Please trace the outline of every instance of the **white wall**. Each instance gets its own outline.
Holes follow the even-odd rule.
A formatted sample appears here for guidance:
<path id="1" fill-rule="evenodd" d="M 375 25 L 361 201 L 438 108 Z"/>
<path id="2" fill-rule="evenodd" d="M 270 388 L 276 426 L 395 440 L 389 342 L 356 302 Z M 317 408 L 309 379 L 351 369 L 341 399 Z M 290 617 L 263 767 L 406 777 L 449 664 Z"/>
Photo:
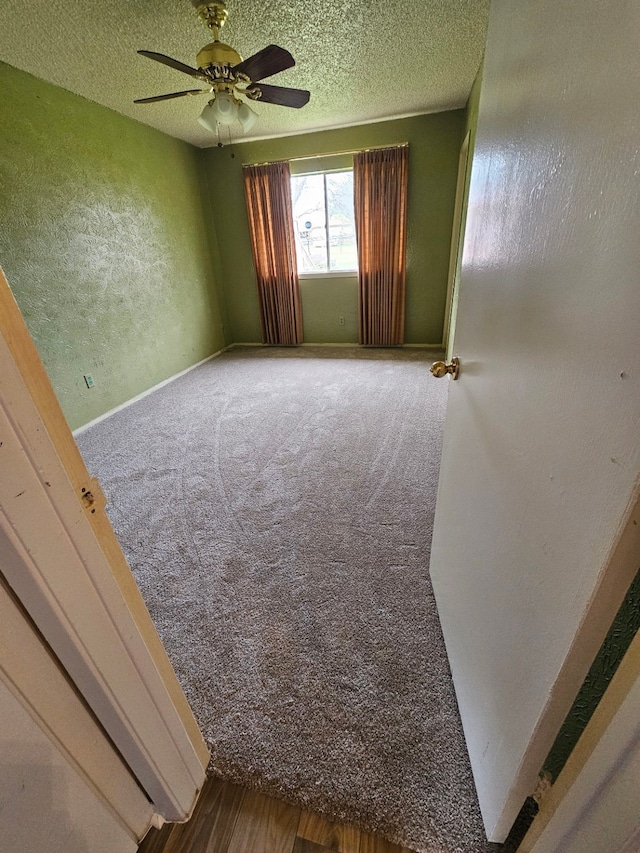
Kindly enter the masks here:
<path id="1" fill-rule="evenodd" d="M 61 753 L 56 745 L 5 685 L 0 683 L 0 796 L 0 831 L 2 838 L 2 849 L 14 853 L 34 853 L 39 850 L 48 853 L 123 853 L 138 850 L 135 842 Z"/>
<path id="2" fill-rule="evenodd" d="M 64 674 L 57 661 L 24 613 L 0 574 L 0 848 L 8 853 L 133 853 L 152 818 L 153 808 Z M 6 540 L 0 530 L 0 564 L 4 563 Z"/>

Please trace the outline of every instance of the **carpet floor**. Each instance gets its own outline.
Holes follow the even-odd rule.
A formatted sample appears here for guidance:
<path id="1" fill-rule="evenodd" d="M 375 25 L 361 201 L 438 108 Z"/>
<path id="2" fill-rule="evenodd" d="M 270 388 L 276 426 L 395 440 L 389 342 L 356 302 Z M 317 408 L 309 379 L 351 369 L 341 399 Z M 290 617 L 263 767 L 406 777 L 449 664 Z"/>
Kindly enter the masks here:
<path id="1" fill-rule="evenodd" d="M 246 348 L 227 352 L 82 433 L 77 440 L 91 473 L 99 478 L 108 499 L 109 515 L 149 610 L 212 753 L 212 772 L 341 821 L 350 821 L 422 853 L 483 853 L 496 848 L 485 840 L 428 570 L 447 386 L 428 375 L 429 355 L 417 350 L 366 350 L 342 348 Z"/>

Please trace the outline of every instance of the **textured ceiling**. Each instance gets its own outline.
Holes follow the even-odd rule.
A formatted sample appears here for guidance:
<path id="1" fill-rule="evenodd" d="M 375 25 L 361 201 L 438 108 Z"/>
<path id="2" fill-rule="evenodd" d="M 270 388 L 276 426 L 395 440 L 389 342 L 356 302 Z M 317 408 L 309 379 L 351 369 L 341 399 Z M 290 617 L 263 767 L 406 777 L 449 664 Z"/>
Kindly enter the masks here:
<path id="1" fill-rule="evenodd" d="M 489 0 L 337 0 L 328 4 L 304 0 L 226 0 L 230 15 L 221 37 L 245 58 L 272 42 L 292 52 L 298 65 L 264 82 L 311 90 L 310 104 L 299 110 L 264 104 L 252 105 L 260 116 L 249 138 L 271 137 L 368 122 L 377 119 L 463 107 L 483 54 Z M 137 48 L 161 52 L 194 66 L 196 52 L 210 40 L 210 32 L 199 20 L 190 0 L 107 0 L 101 4 L 87 0 L 2 0 L 0 7 L 0 60 L 202 148 L 216 144 L 217 139 L 196 122 L 207 100 L 205 95 L 135 106 L 132 99 L 197 87 L 197 80 L 136 54 Z M 239 138 L 239 127 L 233 127 L 233 136 Z"/>

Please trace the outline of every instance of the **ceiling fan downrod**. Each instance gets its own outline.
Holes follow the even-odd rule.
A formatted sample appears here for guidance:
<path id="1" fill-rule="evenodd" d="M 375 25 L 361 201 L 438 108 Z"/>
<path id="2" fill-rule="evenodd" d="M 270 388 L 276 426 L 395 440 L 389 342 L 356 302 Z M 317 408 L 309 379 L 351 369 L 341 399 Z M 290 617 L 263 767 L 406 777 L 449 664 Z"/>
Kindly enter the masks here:
<path id="1" fill-rule="evenodd" d="M 215 41 L 219 40 L 220 33 L 228 17 L 228 11 L 223 0 L 216 0 L 216 2 L 201 2 L 197 0 L 194 3 L 198 15 L 205 25 L 213 32 Z"/>
<path id="2" fill-rule="evenodd" d="M 228 11 L 223 0 L 215 0 L 215 2 L 202 2 L 202 0 L 193 0 L 198 15 L 205 25 L 213 32 L 214 40 L 199 51 L 196 60 L 199 68 L 203 70 L 209 69 L 215 79 L 222 78 L 227 79 L 230 75 L 230 69 L 242 61 L 241 56 L 230 46 L 220 41 L 220 33 L 228 17 Z"/>

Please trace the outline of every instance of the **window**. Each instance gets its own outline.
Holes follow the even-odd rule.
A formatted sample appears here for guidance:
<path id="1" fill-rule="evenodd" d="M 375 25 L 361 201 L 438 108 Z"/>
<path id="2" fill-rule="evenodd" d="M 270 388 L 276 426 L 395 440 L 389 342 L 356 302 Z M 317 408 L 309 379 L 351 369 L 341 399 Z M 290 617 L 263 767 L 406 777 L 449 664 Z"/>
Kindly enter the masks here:
<path id="1" fill-rule="evenodd" d="M 355 231 L 353 196 L 353 170 L 291 176 L 291 193 L 298 271 L 300 275 L 357 272 L 357 251 Z"/>

